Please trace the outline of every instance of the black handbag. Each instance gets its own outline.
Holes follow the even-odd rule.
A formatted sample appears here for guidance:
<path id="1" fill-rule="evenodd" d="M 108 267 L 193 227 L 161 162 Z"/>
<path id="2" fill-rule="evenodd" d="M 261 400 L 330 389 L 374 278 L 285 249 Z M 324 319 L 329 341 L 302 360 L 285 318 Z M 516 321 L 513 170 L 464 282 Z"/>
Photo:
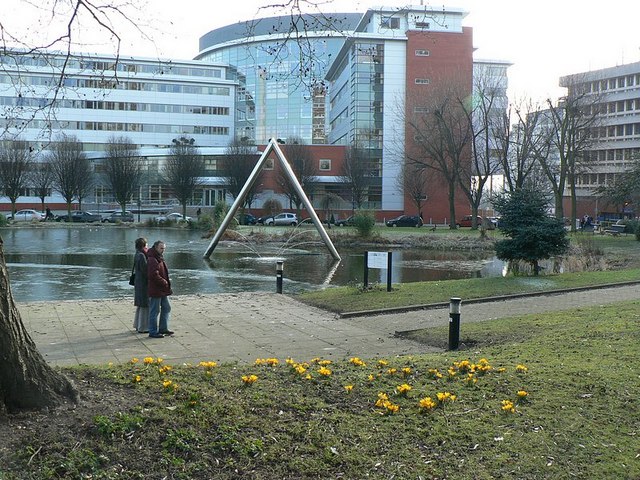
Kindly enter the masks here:
<path id="1" fill-rule="evenodd" d="M 129 279 L 129 285 L 134 286 L 135 286 L 135 262 L 134 265 L 132 269 L 132 272 Z"/>

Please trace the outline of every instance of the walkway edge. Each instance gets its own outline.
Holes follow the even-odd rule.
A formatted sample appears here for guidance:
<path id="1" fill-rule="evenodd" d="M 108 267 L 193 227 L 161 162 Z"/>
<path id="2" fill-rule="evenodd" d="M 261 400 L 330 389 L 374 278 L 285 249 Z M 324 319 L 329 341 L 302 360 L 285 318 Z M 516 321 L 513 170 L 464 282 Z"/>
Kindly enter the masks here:
<path id="1" fill-rule="evenodd" d="M 463 298 L 463 304 L 469 304 L 493 302 L 521 298 L 558 294 L 591 290 L 595 290 L 628 286 L 640 284 L 640 280 L 633 281 L 569 288 L 505 295 L 490 297 L 485 297 L 465 300 Z M 376 310 L 369 310 L 338 313 L 337 316 L 344 319 L 368 316 L 387 314 L 400 313 L 421 310 L 427 310 L 441 308 L 445 308 L 449 306 L 449 301 L 429 304 L 415 305 Z"/>

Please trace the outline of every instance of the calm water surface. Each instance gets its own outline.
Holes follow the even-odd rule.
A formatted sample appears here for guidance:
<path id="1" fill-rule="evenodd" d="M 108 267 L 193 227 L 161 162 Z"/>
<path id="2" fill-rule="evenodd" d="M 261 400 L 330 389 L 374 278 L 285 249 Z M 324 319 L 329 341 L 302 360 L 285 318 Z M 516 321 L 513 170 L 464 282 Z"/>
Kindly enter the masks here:
<path id="1" fill-rule="evenodd" d="M 278 247 L 221 242 L 208 260 L 202 258 L 211 240 L 200 238 L 201 232 L 178 229 L 153 229 L 142 226 L 129 228 L 99 225 L 95 226 L 83 225 L 78 227 L 0 228 L 14 296 L 18 302 L 32 301 L 132 297 L 132 288 L 128 283 L 134 252 L 134 240 L 141 236 L 147 237 L 150 245 L 159 238 L 168 244 L 165 254 L 175 294 L 214 293 L 248 291 L 276 291 L 275 269 L 277 260 L 284 260 L 284 292 L 291 293 L 330 286 L 362 283 L 364 249 L 337 248 L 343 260 L 336 262 L 323 244 Z M 478 254 L 411 249 L 393 250 L 392 282 L 396 283 L 502 275 L 504 263 L 483 252 Z M 386 270 L 369 269 L 369 283 L 386 283 Z"/>

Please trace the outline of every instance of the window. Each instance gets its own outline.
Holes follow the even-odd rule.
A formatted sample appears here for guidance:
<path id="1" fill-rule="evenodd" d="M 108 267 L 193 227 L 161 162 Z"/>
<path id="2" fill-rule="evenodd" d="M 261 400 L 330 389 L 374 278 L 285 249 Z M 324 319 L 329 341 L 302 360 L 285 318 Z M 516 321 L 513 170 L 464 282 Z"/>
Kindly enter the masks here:
<path id="1" fill-rule="evenodd" d="M 319 170 L 322 171 L 327 171 L 331 170 L 331 160 L 329 159 L 320 159 L 319 162 Z"/>
<path id="2" fill-rule="evenodd" d="M 273 170 L 274 168 L 274 160 L 270 158 L 267 158 L 264 165 L 264 170 Z"/>
<path id="3" fill-rule="evenodd" d="M 425 78 L 416 78 L 415 80 L 415 84 L 426 85 L 428 85 L 430 82 L 430 80 Z"/>
<path id="4" fill-rule="evenodd" d="M 400 19 L 395 17 L 382 17 L 381 23 L 381 27 L 385 28 L 394 29 L 399 29 L 400 25 Z"/>
<path id="5" fill-rule="evenodd" d="M 425 49 L 418 49 L 416 50 L 415 51 L 415 55 L 418 56 L 430 56 L 430 51 Z"/>

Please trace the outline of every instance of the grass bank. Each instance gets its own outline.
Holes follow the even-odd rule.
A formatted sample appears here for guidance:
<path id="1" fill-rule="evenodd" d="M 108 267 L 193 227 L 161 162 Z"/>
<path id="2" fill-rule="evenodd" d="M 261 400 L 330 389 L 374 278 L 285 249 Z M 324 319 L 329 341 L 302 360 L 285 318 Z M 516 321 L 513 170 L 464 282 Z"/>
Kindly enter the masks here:
<path id="1" fill-rule="evenodd" d="M 361 286 L 338 287 L 303 293 L 297 296 L 300 301 L 331 311 L 339 313 L 396 308 L 445 302 L 452 297 L 459 297 L 465 300 L 496 296 L 546 291 L 633 281 L 640 281 L 640 267 L 626 270 L 585 272 L 538 276 L 516 276 L 489 278 L 479 278 L 426 282 L 394 284 L 391 292 L 386 292 L 386 285 L 376 285 L 364 290 Z"/>
<path id="2" fill-rule="evenodd" d="M 396 358 L 358 358 L 330 364 L 318 359 L 265 359 L 252 366 L 214 365 L 172 366 L 151 358 L 116 366 L 64 370 L 77 382 L 84 400 L 77 408 L 47 413 L 32 413 L 1 421 L 0 476 L 3 480 L 65 478 L 283 479 L 444 478 L 471 480 L 500 478 L 543 479 L 603 478 L 631 479 L 640 477 L 637 440 L 640 433 L 639 375 L 637 369 L 637 346 L 640 341 L 639 303 L 633 303 L 464 325 L 463 338 L 472 350 Z M 422 331 L 409 334 L 416 340 L 430 342 L 434 333 Z"/>

